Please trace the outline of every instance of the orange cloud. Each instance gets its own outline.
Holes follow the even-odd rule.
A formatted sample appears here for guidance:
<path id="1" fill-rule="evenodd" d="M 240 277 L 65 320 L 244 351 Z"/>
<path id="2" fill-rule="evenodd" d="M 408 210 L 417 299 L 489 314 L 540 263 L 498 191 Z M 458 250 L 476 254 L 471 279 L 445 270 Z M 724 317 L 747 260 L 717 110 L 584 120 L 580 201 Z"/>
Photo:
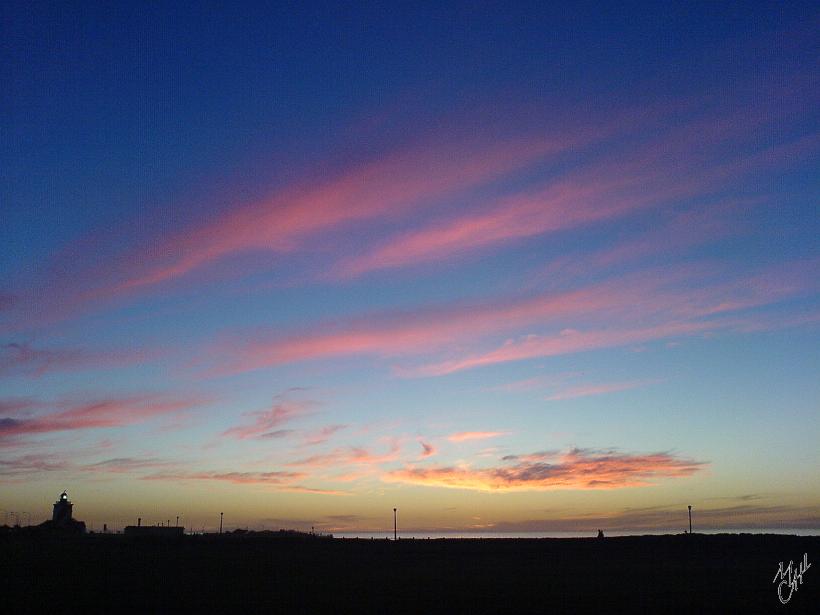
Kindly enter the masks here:
<path id="1" fill-rule="evenodd" d="M 518 462 L 511 465 L 490 468 L 448 467 L 427 468 L 410 466 L 383 474 L 382 479 L 386 481 L 419 485 L 485 491 L 514 491 L 572 489 L 610 489 L 648 485 L 656 478 L 689 476 L 700 470 L 705 463 L 677 457 L 667 453 L 636 455 L 584 449 L 573 449 L 551 461 L 555 454 L 542 453 L 521 457 L 509 456 L 508 460 Z"/>
<path id="2" fill-rule="evenodd" d="M 461 442 L 473 440 L 481 440 L 507 435 L 507 432 L 489 431 L 470 431 L 466 432 L 459 432 L 446 437 L 450 442 Z"/>

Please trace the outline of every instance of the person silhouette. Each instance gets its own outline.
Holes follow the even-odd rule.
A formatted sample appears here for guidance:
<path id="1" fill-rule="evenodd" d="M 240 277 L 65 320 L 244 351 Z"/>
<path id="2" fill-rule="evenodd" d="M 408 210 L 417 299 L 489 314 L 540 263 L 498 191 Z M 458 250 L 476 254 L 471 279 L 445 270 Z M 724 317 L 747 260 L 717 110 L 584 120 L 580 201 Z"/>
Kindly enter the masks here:
<path id="1" fill-rule="evenodd" d="M 604 537 L 604 532 L 600 529 L 599 529 L 597 534 L 597 538 L 599 539 L 603 539 L 605 536 Z"/>

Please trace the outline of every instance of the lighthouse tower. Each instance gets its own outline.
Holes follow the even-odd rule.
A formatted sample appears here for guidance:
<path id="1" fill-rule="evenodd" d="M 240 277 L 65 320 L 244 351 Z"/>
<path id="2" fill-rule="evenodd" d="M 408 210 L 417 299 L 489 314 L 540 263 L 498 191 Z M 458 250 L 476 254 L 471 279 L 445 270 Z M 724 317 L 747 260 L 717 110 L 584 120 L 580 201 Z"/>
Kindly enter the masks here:
<path id="1" fill-rule="evenodd" d="M 73 505 L 68 499 L 67 493 L 64 491 L 60 496 L 58 500 L 53 506 L 53 516 L 52 520 L 54 524 L 62 527 L 69 525 L 72 520 L 72 513 Z"/>

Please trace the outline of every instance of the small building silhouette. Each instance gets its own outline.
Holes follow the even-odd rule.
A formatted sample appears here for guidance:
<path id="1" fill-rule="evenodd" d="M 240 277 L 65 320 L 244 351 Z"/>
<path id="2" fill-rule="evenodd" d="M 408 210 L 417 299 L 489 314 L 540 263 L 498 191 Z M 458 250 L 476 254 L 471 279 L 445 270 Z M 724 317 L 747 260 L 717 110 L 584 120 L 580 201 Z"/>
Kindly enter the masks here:
<path id="1" fill-rule="evenodd" d="M 73 505 L 68 498 L 66 491 L 63 491 L 59 498 L 53 505 L 53 514 L 52 521 L 56 526 L 65 527 L 69 524 L 72 519 Z"/>
<path id="2" fill-rule="evenodd" d="M 44 522 L 39 526 L 42 530 L 77 533 L 85 533 L 86 529 L 84 522 L 73 519 L 73 504 L 68 498 L 67 493 L 64 491 L 53 505 L 53 513 L 52 520 Z"/>

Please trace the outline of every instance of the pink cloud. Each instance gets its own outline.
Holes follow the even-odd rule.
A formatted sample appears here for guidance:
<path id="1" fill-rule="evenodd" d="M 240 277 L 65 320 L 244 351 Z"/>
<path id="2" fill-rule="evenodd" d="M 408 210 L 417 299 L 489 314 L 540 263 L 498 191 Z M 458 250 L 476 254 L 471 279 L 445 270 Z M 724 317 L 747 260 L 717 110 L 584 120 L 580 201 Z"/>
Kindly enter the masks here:
<path id="1" fill-rule="evenodd" d="M 492 351 L 437 363 L 429 364 L 416 368 L 402 370 L 402 374 L 408 376 L 439 376 L 483 366 L 520 360 L 560 355 L 630 344 L 652 340 L 704 332 L 715 329 L 719 326 L 711 322 L 686 322 L 682 323 L 671 323 L 639 329 L 589 330 L 590 331 L 564 330 L 559 334 L 551 336 L 529 335 L 520 340 L 506 343 Z"/>
<path id="2" fill-rule="evenodd" d="M 444 350 L 465 352 L 470 346 L 479 347 L 485 338 L 516 330 L 563 326 L 564 333 L 559 336 L 536 335 L 507 343 L 497 350 L 417 367 L 395 367 L 399 375 L 438 375 L 493 362 L 552 355 L 589 349 L 641 343 L 660 338 L 699 333 L 719 326 L 702 321 L 707 317 L 769 304 L 800 293 L 816 284 L 802 267 L 782 266 L 772 271 L 720 280 L 715 268 L 687 267 L 650 269 L 590 284 L 584 287 L 482 304 L 419 309 L 411 313 L 376 314 L 332 326 L 318 325 L 310 331 L 276 338 L 257 332 L 252 339 L 235 336 L 223 340 L 215 346 L 222 365 L 212 370 L 217 373 L 233 373 L 305 360 L 356 355 L 387 357 L 430 354 Z M 630 323 L 643 323 L 639 328 Z"/>
<path id="3" fill-rule="evenodd" d="M 282 430 L 275 429 L 285 423 L 305 416 L 311 413 L 312 404 L 304 402 L 283 401 L 275 404 L 270 410 L 246 413 L 245 416 L 254 419 L 252 423 L 234 426 L 222 432 L 221 436 L 240 439 L 259 438 L 270 438 L 285 435 Z"/>
<path id="4" fill-rule="evenodd" d="M 319 468 L 353 465 L 376 466 L 397 460 L 399 456 L 401 447 L 397 440 L 391 440 L 388 451 L 382 454 L 372 453 L 366 449 L 359 447 L 352 447 L 338 448 L 328 453 L 315 455 L 288 463 L 287 466 Z"/>
<path id="5" fill-rule="evenodd" d="M 118 457 L 84 465 L 81 469 L 84 471 L 106 473 L 123 474 L 152 470 L 162 469 L 172 467 L 179 465 L 178 463 L 153 457 L 144 458 L 124 457 Z"/>
<path id="6" fill-rule="evenodd" d="M 523 392 L 561 385 L 572 379 L 582 375 L 582 372 L 562 372 L 555 374 L 546 374 L 489 387 L 488 390 L 499 390 L 513 392 Z"/>
<path id="7" fill-rule="evenodd" d="M 39 475 L 45 472 L 60 472 L 106 474 L 125 474 L 140 473 L 149 470 L 167 469 L 177 467 L 180 463 L 153 457 L 126 457 L 112 458 L 90 463 L 79 463 L 78 459 L 85 457 L 90 451 L 93 455 L 95 450 L 88 451 L 73 449 L 70 454 L 57 454 L 47 453 L 29 454 L 13 458 L 0 459 L 0 479 L 5 478 L 16 480 Z M 98 445 L 97 449 L 104 449 Z"/>
<path id="8" fill-rule="evenodd" d="M 223 210 L 207 217 L 207 221 L 157 236 L 131 238 L 134 247 L 122 249 L 129 237 L 107 232 L 87 237 L 60 251 L 54 258 L 50 269 L 61 272 L 20 290 L 23 298 L 10 305 L 10 311 L 16 311 L 19 322 L 10 326 L 12 330 L 63 319 L 91 306 L 97 307 L 107 300 L 133 295 L 151 286 L 176 280 L 194 271 L 229 257 L 251 253 L 282 254 L 313 250 L 317 237 L 372 222 L 401 221 L 439 203 L 445 198 L 464 193 L 524 169 L 571 146 L 590 139 L 590 134 L 547 134 L 542 130 L 524 134 L 490 135 L 466 131 L 422 137 L 377 154 L 368 161 L 355 161 L 342 170 L 302 173 L 302 178 L 275 190 L 269 197 L 244 204 L 234 197 Z"/>
<path id="9" fill-rule="evenodd" d="M 635 292 L 649 292 L 658 284 L 656 275 L 646 275 L 644 279 L 621 280 L 591 286 L 587 288 L 481 305 L 418 310 L 414 313 L 377 315 L 347 323 L 342 330 L 327 329 L 275 339 L 265 339 L 264 335 L 256 335 L 254 340 L 228 339 L 219 344 L 217 355 L 225 358 L 229 365 L 223 370 L 230 373 L 304 360 L 345 355 L 368 354 L 392 356 L 425 352 L 463 340 L 516 328 L 527 324 L 548 322 L 562 317 L 587 315 L 607 309 L 626 309 L 633 304 Z M 678 298 L 668 298 L 669 304 Z"/>
<path id="10" fill-rule="evenodd" d="M 261 485 L 275 487 L 277 491 L 312 494 L 342 496 L 351 495 L 346 491 L 308 487 L 295 482 L 307 477 L 308 475 L 302 472 L 278 471 L 258 472 L 233 471 L 229 472 L 206 472 L 160 473 L 141 477 L 143 480 L 160 481 L 208 481 L 225 482 L 240 485 Z"/>
<path id="11" fill-rule="evenodd" d="M 429 443 L 420 440 L 419 442 L 422 448 L 422 452 L 419 457 L 423 459 L 428 458 L 436 455 L 438 451 L 436 447 Z"/>
<path id="12" fill-rule="evenodd" d="M 153 418 L 188 410 L 205 402 L 205 399 L 170 400 L 149 396 L 141 396 L 128 398 L 112 399 L 72 406 L 66 409 L 22 419 L 4 418 L 0 420 L 0 438 L 42 433 L 73 430 L 118 427 L 144 422 Z"/>
<path id="13" fill-rule="evenodd" d="M 168 480 L 172 481 L 189 480 L 200 480 L 230 482 L 236 484 L 260 484 L 279 485 L 286 484 L 305 477 L 305 473 L 295 472 L 270 471 L 272 472 L 201 472 L 179 473 L 161 473 L 141 477 L 145 480 Z"/>
<path id="14" fill-rule="evenodd" d="M 7 417 L 22 415 L 27 415 L 32 411 L 41 407 L 41 403 L 29 398 L 7 398 L 5 399 L 0 399 L 0 416 Z"/>
<path id="15" fill-rule="evenodd" d="M 299 485 L 288 485 L 278 489 L 281 491 L 296 493 L 300 493 L 324 495 L 343 496 L 353 495 L 349 492 L 332 489 L 312 488 Z"/>
<path id="16" fill-rule="evenodd" d="M 308 432 L 304 434 L 304 444 L 307 446 L 311 446 L 321 444 L 329 440 L 332 436 L 348 427 L 347 425 L 336 424 L 325 426 L 313 431 Z"/>
<path id="17" fill-rule="evenodd" d="M 251 250 L 290 252 L 296 250 L 311 236 L 340 226 L 386 216 L 403 214 L 426 203 L 492 180 L 566 147 L 566 143 L 537 136 L 482 142 L 466 140 L 429 142 L 381 156 L 377 160 L 352 168 L 329 180 L 311 181 L 284 189 L 263 202 L 234 208 L 210 224 L 191 228 L 167 240 L 163 248 L 154 252 L 163 255 L 162 261 L 150 260 L 143 269 L 119 285 L 120 290 L 155 284 L 181 276 L 198 267 L 233 253 Z"/>
<path id="18" fill-rule="evenodd" d="M 590 384 L 568 387 L 546 396 L 545 400 L 552 401 L 572 399 L 583 397 L 603 395 L 610 393 L 623 391 L 645 386 L 655 381 L 628 381 L 626 382 L 621 382 L 598 384 Z"/>
<path id="19" fill-rule="evenodd" d="M 9 481 L 16 482 L 24 479 L 33 474 L 35 475 L 43 472 L 64 471 L 72 468 L 72 464 L 62 456 L 48 453 L 40 453 L 38 454 L 28 454 L 12 458 L 0 458 L 0 482 L 5 482 Z"/>
<path id="20" fill-rule="evenodd" d="M 39 348 L 27 342 L 12 342 L 0 345 L 0 374 L 8 373 L 30 375 L 38 377 L 50 372 L 100 368 L 125 367 L 159 356 L 162 352 L 157 350 L 101 351 L 91 351 L 74 348 Z"/>
<path id="21" fill-rule="evenodd" d="M 382 476 L 384 481 L 430 486 L 487 491 L 514 491 L 572 489 L 610 489 L 650 485 L 654 479 L 691 476 L 705 466 L 704 462 L 683 459 L 667 453 L 640 455 L 582 449 L 573 449 L 562 455 L 545 453 L 509 459 L 515 463 L 489 468 L 451 467 L 440 467 L 428 468 L 412 466 L 389 472 Z"/>
<path id="22" fill-rule="evenodd" d="M 343 277 L 354 276 L 370 271 L 444 259 L 453 255 L 488 247 L 512 240 L 569 228 L 621 214 L 642 204 L 640 198 L 616 205 L 612 185 L 605 182 L 593 186 L 588 182 L 574 185 L 568 181 L 541 191 L 505 199 L 491 207 L 478 212 L 469 212 L 453 219 L 433 221 L 429 226 L 393 237 L 367 254 L 347 260 L 339 266 L 338 271 Z M 616 181 L 623 183 L 622 177 Z"/>
<path id="23" fill-rule="evenodd" d="M 467 431 L 465 432 L 460 432 L 449 435 L 447 438 L 450 442 L 461 442 L 475 440 L 481 440 L 508 435 L 508 432 L 492 431 Z"/>
<path id="24" fill-rule="evenodd" d="M 357 276 L 370 271 L 444 260 L 520 239 L 608 220 L 667 202 L 708 194 L 731 179 L 762 167 L 777 166 L 794 155 L 816 147 L 818 139 L 814 138 L 777 146 L 735 159 L 702 160 L 694 154 L 702 150 L 705 140 L 713 132 L 717 143 L 725 142 L 730 135 L 714 128 L 714 121 L 704 125 L 694 123 L 622 154 L 615 159 L 573 171 L 549 185 L 506 197 L 430 223 L 392 237 L 361 255 L 341 260 L 335 271 L 341 277 Z M 705 240 L 706 235 L 682 234 L 672 238 L 683 245 Z M 669 155 L 675 151 L 690 162 L 687 174 L 680 174 L 678 158 Z M 681 219 L 692 228 L 697 220 Z M 728 232 L 728 227 L 709 231 Z M 737 121 L 728 122 L 736 130 Z M 638 253 L 641 248 L 637 245 L 632 248 Z"/>

